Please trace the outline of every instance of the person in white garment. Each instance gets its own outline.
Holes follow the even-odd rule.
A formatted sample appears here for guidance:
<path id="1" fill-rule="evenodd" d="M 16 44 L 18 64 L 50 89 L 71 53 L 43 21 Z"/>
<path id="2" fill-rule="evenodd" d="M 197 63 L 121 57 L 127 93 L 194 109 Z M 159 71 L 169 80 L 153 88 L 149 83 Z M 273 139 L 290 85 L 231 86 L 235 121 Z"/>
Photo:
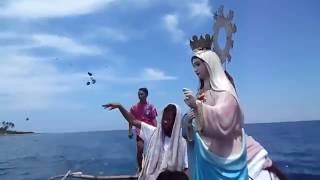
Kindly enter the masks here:
<path id="1" fill-rule="evenodd" d="M 169 179 L 184 180 L 189 179 L 185 172 L 188 168 L 187 149 L 185 140 L 182 136 L 181 131 L 181 111 L 178 105 L 171 103 L 164 107 L 162 114 L 160 126 L 154 127 L 136 119 L 119 103 L 109 103 L 102 106 L 110 110 L 114 109 L 118 109 L 127 121 L 132 125 L 140 129 L 139 137 L 144 140 L 146 149 L 145 149 L 143 158 L 142 169 L 139 176 L 139 180 L 152 180 L 161 179 Z"/>

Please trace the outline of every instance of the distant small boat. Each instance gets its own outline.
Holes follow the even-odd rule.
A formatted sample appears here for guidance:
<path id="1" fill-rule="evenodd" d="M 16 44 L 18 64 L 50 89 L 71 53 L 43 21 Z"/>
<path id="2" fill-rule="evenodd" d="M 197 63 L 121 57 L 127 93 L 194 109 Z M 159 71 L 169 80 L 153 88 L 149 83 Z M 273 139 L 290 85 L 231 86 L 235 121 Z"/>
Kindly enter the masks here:
<path id="1" fill-rule="evenodd" d="M 59 179 L 62 178 L 61 180 L 67 180 L 68 177 L 73 178 L 85 179 L 96 180 L 136 180 L 138 179 L 138 175 L 127 175 L 109 176 L 99 176 L 84 174 L 81 172 L 71 172 L 71 170 L 69 170 L 66 174 L 62 175 L 55 176 L 50 178 L 49 180 Z"/>

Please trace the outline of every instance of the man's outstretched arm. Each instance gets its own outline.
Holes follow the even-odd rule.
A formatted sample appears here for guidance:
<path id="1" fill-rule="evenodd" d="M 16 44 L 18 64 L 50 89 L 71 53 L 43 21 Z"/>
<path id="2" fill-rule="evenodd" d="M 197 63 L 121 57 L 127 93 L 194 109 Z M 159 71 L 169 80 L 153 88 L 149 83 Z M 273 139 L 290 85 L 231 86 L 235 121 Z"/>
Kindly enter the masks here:
<path id="1" fill-rule="evenodd" d="M 130 124 L 138 128 L 141 128 L 141 121 L 138 120 L 130 113 L 119 103 L 108 103 L 104 105 L 101 105 L 106 109 L 112 110 L 115 109 L 119 109 L 119 110 L 123 116 L 128 122 Z"/>

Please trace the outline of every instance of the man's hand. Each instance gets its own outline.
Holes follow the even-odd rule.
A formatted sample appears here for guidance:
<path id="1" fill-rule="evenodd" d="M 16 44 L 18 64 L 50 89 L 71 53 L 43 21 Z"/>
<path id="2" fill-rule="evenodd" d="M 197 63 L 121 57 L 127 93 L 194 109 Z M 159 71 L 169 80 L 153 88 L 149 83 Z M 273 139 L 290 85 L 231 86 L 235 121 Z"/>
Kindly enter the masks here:
<path id="1" fill-rule="evenodd" d="M 119 103 L 108 103 L 104 105 L 101 106 L 104 107 L 105 109 L 112 110 L 118 108 L 122 107 L 121 106 L 121 104 Z"/>
<path id="2" fill-rule="evenodd" d="M 135 119 L 135 117 L 130 113 L 119 103 L 108 103 L 104 105 L 101 106 L 104 107 L 106 109 L 112 110 L 115 109 L 119 109 L 119 110 L 124 118 L 125 118 L 128 123 L 138 128 L 141 128 L 141 122 Z"/>
<path id="3" fill-rule="evenodd" d="M 133 133 L 131 128 L 128 133 L 128 138 L 131 139 L 133 138 Z"/>

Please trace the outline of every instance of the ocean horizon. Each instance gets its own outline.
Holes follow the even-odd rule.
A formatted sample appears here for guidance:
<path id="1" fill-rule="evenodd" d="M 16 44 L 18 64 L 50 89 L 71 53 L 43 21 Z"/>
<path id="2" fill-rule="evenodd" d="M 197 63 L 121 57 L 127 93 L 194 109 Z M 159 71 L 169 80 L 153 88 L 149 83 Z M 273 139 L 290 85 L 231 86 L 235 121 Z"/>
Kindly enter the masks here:
<path id="1" fill-rule="evenodd" d="M 126 130 L 112 130 L 108 131 L 71 132 L 61 133 L 39 133 L 20 135 L 12 135 L 0 136 L 0 180 L 43 180 L 57 175 L 64 174 L 69 170 L 76 171 L 80 171 L 86 174 L 101 175 L 132 175 L 136 173 L 135 146 L 135 140 L 128 139 Z M 318 165 L 320 160 L 320 146 L 318 142 L 320 137 L 320 121 L 296 121 L 292 122 L 262 123 L 246 124 L 245 127 L 247 134 L 252 136 L 267 149 L 272 160 L 289 178 L 294 180 L 303 179 L 320 179 L 320 166 Z"/>
<path id="2" fill-rule="evenodd" d="M 91 133 L 98 132 L 104 132 L 121 131 L 127 131 L 127 129 L 113 129 L 105 130 L 101 129 L 97 130 L 92 130 L 84 131 L 86 130 L 74 131 L 61 131 L 63 132 L 55 131 L 42 132 L 40 131 L 24 131 L 23 129 L 19 129 L 14 131 L 25 132 L 33 132 L 33 134 L 57 134 L 74 133 L 86 133 L 93 132 Z M 319 121 L 320 123 L 320 120 L 297 120 L 295 121 L 287 121 L 263 122 L 251 122 L 245 123 L 244 122 L 245 126 L 252 125 L 266 124 L 289 123 L 295 123 L 312 122 Z M 15 134 L 18 135 L 20 134 Z"/>

